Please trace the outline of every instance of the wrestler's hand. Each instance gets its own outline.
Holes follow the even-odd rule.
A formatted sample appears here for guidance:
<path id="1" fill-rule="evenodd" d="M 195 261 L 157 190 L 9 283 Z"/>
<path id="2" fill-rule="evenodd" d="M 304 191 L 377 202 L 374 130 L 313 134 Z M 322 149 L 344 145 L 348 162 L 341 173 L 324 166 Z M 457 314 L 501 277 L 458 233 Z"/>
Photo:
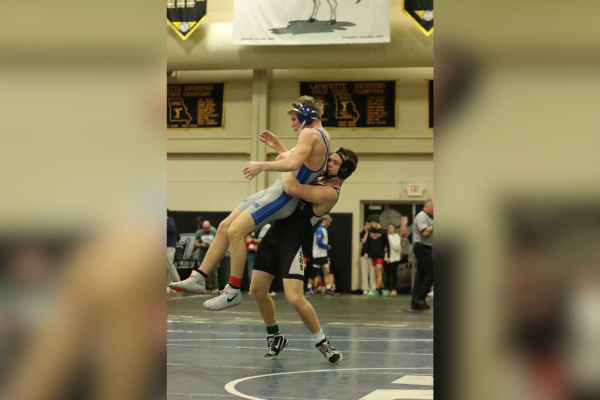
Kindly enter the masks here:
<path id="1" fill-rule="evenodd" d="M 276 161 L 280 161 L 280 160 L 288 158 L 292 156 L 293 154 L 293 152 L 291 151 L 287 151 L 289 152 L 286 152 L 279 154 L 277 158 L 276 157 Z"/>
<path id="2" fill-rule="evenodd" d="M 276 150 L 277 150 L 277 148 L 280 144 L 280 142 L 276 135 L 267 130 L 265 131 L 264 131 L 259 135 L 260 141 L 264 143 L 270 147 Z"/>
<path id="3" fill-rule="evenodd" d="M 243 169 L 243 173 L 245 178 L 249 180 L 251 180 L 261 172 L 262 170 L 263 163 L 261 162 L 248 162 Z"/>

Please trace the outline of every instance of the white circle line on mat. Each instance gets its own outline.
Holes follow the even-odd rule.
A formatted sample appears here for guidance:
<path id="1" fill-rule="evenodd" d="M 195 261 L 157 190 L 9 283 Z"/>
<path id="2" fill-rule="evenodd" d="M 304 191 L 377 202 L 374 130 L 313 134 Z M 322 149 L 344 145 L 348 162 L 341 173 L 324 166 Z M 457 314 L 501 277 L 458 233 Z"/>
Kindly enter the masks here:
<path id="1" fill-rule="evenodd" d="M 432 368 L 361 368 L 339 369 L 335 369 L 331 368 L 333 369 L 300 371 L 269 374 L 248 377 L 235 380 L 228 383 L 224 387 L 227 392 L 236 396 L 252 400 L 267 400 L 262 398 L 252 396 L 244 394 L 236 390 L 235 387 L 238 383 L 249 380 L 259 378 L 265 377 L 282 375 L 299 374 L 309 373 L 339 371 L 351 371 L 374 370 L 405 370 L 434 369 Z"/>

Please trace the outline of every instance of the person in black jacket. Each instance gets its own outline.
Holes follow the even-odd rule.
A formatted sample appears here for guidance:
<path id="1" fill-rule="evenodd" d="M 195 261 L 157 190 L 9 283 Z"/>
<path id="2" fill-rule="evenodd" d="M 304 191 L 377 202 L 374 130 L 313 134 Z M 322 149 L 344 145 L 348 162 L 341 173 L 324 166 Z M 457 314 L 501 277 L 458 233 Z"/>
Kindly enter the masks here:
<path id="1" fill-rule="evenodd" d="M 366 254 L 363 256 L 365 259 L 370 258 L 376 275 L 376 291 L 371 292 L 369 296 L 387 295 L 387 291 L 383 290 L 384 286 L 382 276 L 382 271 L 385 255 L 389 247 L 387 232 L 382 229 L 377 218 L 369 218 L 374 220 L 371 229 L 369 230 L 367 239 L 365 242 Z"/>
<path id="2" fill-rule="evenodd" d="M 375 282 L 376 282 L 375 273 L 370 260 L 366 251 L 366 241 L 368 237 L 368 234 L 373 224 L 373 223 L 369 216 L 365 222 L 363 230 L 360 232 L 361 250 L 360 259 L 361 281 L 361 288 L 364 295 L 368 295 L 371 292 L 375 291 L 376 287 Z"/>
<path id="3" fill-rule="evenodd" d="M 174 260 L 179 234 L 175 224 L 174 219 L 170 216 L 170 212 L 167 208 L 167 285 L 173 282 L 177 282 L 181 281 L 176 268 L 174 265 Z M 171 291 L 167 286 L 167 292 Z"/>

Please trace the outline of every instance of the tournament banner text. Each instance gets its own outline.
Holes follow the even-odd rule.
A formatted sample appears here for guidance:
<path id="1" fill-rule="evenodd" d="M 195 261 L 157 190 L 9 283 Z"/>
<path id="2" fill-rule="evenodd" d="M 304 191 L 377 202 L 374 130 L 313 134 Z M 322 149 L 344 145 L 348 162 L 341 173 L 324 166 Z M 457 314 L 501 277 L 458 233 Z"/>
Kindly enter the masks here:
<path id="1" fill-rule="evenodd" d="M 321 122 L 324 127 L 333 128 L 396 128 L 396 81 L 368 81 L 366 82 L 300 82 L 300 95 L 308 95 L 325 102 L 325 110 Z"/>
<path id="2" fill-rule="evenodd" d="M 167 128 L 223 128 L 224 96 L 224 83 L 212 83 L 205 84 L 167 85 Z"/>

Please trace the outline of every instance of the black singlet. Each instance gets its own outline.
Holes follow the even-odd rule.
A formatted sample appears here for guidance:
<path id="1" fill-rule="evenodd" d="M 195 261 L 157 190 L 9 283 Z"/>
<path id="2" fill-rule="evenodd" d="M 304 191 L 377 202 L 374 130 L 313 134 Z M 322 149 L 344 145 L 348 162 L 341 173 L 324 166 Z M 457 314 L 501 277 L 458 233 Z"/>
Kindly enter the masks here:
<path id="1" fill-rule="evenodd" d="M 287 279 L 303 279 L 304 268 L 303 255 L 301 249 L 302 244 L 310 233 L 313 225 L 317 223 L 321 217 L 316 215 L 313 210 L 313 204 L 304 200 L 300 200 L 294 212 L 288 217 L 274 222 L 259 245 L 255 258 L 254 269 L 269 273 L 274 276 L 277 268 L 284 268 L 283 273 L 283 277 Z M 334 188 L 338 193 L 339 200 L 339 188 Z"/>

